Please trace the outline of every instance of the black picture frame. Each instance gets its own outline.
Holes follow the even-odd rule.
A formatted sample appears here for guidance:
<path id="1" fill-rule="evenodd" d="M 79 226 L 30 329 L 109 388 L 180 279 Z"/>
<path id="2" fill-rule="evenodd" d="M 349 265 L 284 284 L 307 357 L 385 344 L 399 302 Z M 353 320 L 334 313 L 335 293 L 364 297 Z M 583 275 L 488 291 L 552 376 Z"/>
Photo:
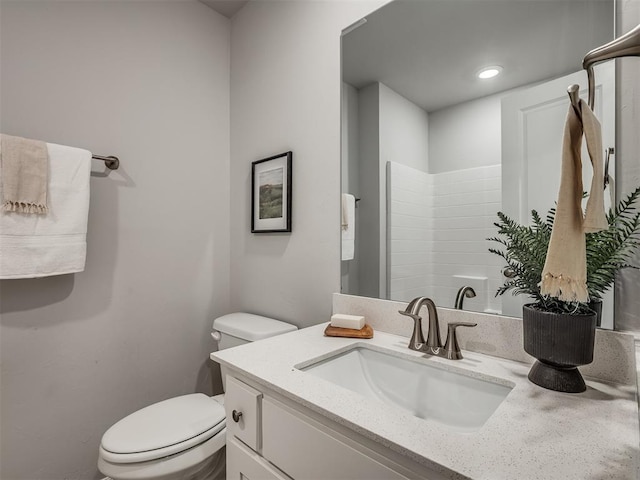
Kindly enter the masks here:
<path id="1" fill-rule="evenodd" d="M 283 153 L 252 162 L 251 185 L 251 233 L 269 233 L 292 232 L 292 150 Z"/>

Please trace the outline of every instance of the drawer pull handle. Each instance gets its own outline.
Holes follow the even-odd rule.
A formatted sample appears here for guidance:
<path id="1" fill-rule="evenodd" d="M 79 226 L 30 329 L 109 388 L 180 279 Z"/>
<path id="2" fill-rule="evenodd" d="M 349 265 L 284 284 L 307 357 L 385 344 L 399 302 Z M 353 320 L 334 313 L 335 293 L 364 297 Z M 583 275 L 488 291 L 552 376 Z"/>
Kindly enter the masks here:
<path id="1" fill-rule="evenodd" d="M 234 421 L 234 422 L 238 423 L 239 422 L 241 417 L 242 417 L 242 412 L 239 412 L 235 410 L 233 410 L 232 413 L 232 417 Z"/>

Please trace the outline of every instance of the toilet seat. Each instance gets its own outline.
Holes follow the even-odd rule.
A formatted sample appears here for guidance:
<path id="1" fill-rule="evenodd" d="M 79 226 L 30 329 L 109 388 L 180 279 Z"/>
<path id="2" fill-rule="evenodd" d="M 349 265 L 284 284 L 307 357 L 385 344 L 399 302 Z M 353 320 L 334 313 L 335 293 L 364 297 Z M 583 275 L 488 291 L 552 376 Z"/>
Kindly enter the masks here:
<path id="1" fill-rule="evenodd" d="M 203 394 L 191 394 L 165 400 L 142 409 L 124 418 L 114 425 L 104 434 L 100 447 L 100 456 L 109 463 L 122 464 L 145 462 L 180 453 L 205 442 L 223 431 L 225 427 L 225 414 L 224 407 L 214 399 Z"/>

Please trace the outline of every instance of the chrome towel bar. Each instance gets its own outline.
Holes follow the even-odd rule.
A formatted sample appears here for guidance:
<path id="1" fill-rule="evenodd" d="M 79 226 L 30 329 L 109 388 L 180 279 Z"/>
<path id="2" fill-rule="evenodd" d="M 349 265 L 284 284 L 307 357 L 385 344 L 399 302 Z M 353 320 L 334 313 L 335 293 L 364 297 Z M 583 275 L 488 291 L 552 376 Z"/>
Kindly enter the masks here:
<path id="1" fill-rule="evenodd" d="M 97 160 L 104 161 L 105 165 L 108 169 L 115 170 L 119 168 L 120 161 L 119 161 L 118 157 L 112 156 L 111 156 L 92 155 L 92 158 Z"/>

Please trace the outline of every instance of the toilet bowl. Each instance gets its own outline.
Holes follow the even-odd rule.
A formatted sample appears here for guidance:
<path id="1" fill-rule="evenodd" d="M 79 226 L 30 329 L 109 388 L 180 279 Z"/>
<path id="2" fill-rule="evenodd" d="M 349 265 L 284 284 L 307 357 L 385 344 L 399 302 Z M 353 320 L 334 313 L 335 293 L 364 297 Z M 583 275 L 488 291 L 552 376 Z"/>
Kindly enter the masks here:
<path id="1" fill-rule="evenodd" d="M 209 480 L 225 479 L 225 442 L 226 428 L 224 404 L 224 394 L 211 397 L 200 393 L 196 393 L 168 399 L 154 404 L 137 411 L 119 421 L 104 433 L 99 450 L 98 469 L 113 480 Z M 219 350 L 296 330 L 295 326 L 273 319 L 245 313 L 233 313 L 216 319 L 213 325 L 214 331 L 212 335 L 218 342 Z"/>

